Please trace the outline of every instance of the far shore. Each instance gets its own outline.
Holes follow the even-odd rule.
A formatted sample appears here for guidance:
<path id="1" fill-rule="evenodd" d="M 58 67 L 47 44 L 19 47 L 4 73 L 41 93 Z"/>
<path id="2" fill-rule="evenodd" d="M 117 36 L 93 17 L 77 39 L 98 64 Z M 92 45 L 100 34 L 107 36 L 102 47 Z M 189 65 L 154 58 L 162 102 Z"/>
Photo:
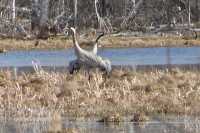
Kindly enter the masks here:
<path id="1" fill-rule="evenodd" d="M 142 48 L 163 47 L 183 47 L 200 46 L 200 40 L 198 37 L 197 39 L 191 38 L 186 38 L 175 36 L 166 37 L 158 36 L 134 37 L 136 36 L 104 36 L 99 42 L 98 47 L 105 48 L 130 48 L 128 47 L 137 48 Z M 74 47 L 72 42 L 71 37 L 56 37 L 54 38 L 50 38 L 46 40 L 37 40 L 35 39 L 31 40 L 13 39 L 7 38 L 9 39 L 0 39 L 0 52 L 2 53 L 7 51 L 28 50 L 58 50 L 70 48 Z M 91 36 L 93 37 L 83 37 L 79 38 L 79 42 L 82 47 L 92 47 L 94 43 L 96 36 Z"/>

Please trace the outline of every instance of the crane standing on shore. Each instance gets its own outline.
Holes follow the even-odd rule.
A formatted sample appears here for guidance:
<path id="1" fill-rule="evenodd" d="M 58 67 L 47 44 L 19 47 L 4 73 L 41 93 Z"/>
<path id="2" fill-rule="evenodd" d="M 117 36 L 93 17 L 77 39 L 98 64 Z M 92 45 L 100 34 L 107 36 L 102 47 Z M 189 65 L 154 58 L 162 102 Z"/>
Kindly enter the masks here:
<path id="1" fill-rule="evenodd" d="M 72 31 L 73 45 L 74 43 L 75 54 L 77 58 L 77 59 L 70 62 L 69 65 L 69 71 L 72 75 L 75 70 L 79 70 L 82 67 L 86 68 L 87 70 L 91 68 L 100 68 L 101 70 L 105 70 L 107 74 L 111 72 L 112 68 L 111 66 L 111 62 L 107 59 L 103 59 L 103 58 L 97 55 L 97 43 L 99 39 L 104 35 L 102 33 L 96 40 L 92 51 L 88 51 L 81 48 L 77 40 L 77 36 L 75 28 L 71 27 L 70 30 Z"/>

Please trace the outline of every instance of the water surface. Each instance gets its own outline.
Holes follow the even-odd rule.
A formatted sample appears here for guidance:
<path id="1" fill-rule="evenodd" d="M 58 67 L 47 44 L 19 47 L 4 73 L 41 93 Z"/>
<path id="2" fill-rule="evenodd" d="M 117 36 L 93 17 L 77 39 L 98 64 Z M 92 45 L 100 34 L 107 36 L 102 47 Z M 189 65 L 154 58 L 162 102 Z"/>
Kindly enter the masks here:
<path id="1" fill-rule="evenodd" d="M 99 49 L 98 54 L 103 57 L 110 59 L 112 63 L 112 65 L 161 65 L 170 63 L 171 64 L 199 64 L 200 62 L 200 47 L 190 47 L 188 48 L 117 48 L 103 49 Z M 11 66 L 15 67 L 26 66 L 32 66 L 32 61 L 36 62 L 42 66 L 67 66 L 69 62 L 75 58 L 73 49 L 66 49 L 68 50 L 48 51 L 35 51 L 14 51 L 0 54 L 0 67 L 6 67 Z"/>
<path id="2" fill-rule="evenodd" d="M 69 128 L 74 129 L 75 129 L 79 132 L 84 133 L 199 133 L 200 129 L 200 122 L 199 118 L 191 117 L 184 117 L 180 118 L 172 116 L 174 117 L 172 118 L 163 120 L 158 118 L 154 118 L 154 119 L 148 122 L 138 123 L 130 122 L 112 123 L 104 123 L 93 121 L 71 121 L 64 119 L 63 119 L 62 123 L 63 127 L 69 129 Z M 0 122 L 0 132 L 5 133 L 19 133 L 17 132 L 24 133 L 42 133 L 48 131 L 48 130 L 50 126 L 50 122 L 46 119 L 41 119 L 43 118 L 34 120 L 26 121 L 16 121 Z"/>

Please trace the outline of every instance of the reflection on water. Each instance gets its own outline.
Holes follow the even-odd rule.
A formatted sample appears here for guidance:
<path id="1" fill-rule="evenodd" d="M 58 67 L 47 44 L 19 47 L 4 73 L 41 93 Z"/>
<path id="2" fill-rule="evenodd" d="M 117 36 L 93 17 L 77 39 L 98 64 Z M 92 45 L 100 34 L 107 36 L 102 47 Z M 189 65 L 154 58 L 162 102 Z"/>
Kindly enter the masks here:
<path id="1" fill-rule="evenodd" d="M 187 48 L 135 48 L 122 48 L 114 49 L 116 48 L 108 49 L 100 49 L 98 54 L 111 60 L 113 65 L 142 65 L 163 64 L 169 64 L 167 63 L 176 64 L 199 64 L 200 62 L 200 47 L 191 47 Z M 38 62 L 43 66 L 67 66 L 69 61 L 75 58 L 73 53 L 73 49 L 67 49 L 69 50 L 51 51 L 17 51 L 5 53 L 0 54 L 0 67 L 7 66 L 32 66 L 32 62 L 33 60 Z"/>
<path id="2" fill-rule="evenodd" d="M 200 130 L 200 122 L 198 118 L 193 118 L 185 117 L 181 119 L 178 118 L 169 120 L 164 120 L 156 119 L 149 122 L 139 123 L 128 122 L 114 123 L 104 123 L 92 121 L 86 121 L 88 122 L 80 121 L 73 121 L 63 120 L 62 126 L 66 129 L 76 129 L 78 132 L 83 133 L 135 133 L 198 133 Z M 31 122 L 29 121 L 23 122 L 25 121 L 16 121 L 0 122 L 0 132 L 5 133 L 39 133 L 46 132 L 49 128 L 49 121 L 45 119 L 39 119 Z"/>

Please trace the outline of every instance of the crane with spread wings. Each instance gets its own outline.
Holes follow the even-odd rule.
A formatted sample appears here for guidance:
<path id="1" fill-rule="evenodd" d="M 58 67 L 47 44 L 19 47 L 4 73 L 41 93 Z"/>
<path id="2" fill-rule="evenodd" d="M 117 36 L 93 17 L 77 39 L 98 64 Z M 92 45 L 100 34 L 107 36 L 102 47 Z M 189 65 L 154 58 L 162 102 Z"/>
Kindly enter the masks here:
<path id="1" fill-rule="evenodd" d="M 70 29 L 72 32 L 73 43 L 74 45 L 75 54 L 77 58 L 69 63 L 69 72 L 72 74 L 75 70 L 79 70 L 82 67 L 86 68 L 87 70 L 91 68 L 100 68 L 102 70 L 106 71 L 107 74 L 111 72 L 112 69 L 110 60 L 103 58 L 97 55 L 97 51 L 98 47 L 97 45 L 98 41 L 104 34 L 102 34 L 98 37 L 97 38 L 93 47 L 93 49 L 92 51 L 88 51 L 84 49 L 81 48 L 77 40 L 77 38 L 76 29 L 72 27 Z"/>

